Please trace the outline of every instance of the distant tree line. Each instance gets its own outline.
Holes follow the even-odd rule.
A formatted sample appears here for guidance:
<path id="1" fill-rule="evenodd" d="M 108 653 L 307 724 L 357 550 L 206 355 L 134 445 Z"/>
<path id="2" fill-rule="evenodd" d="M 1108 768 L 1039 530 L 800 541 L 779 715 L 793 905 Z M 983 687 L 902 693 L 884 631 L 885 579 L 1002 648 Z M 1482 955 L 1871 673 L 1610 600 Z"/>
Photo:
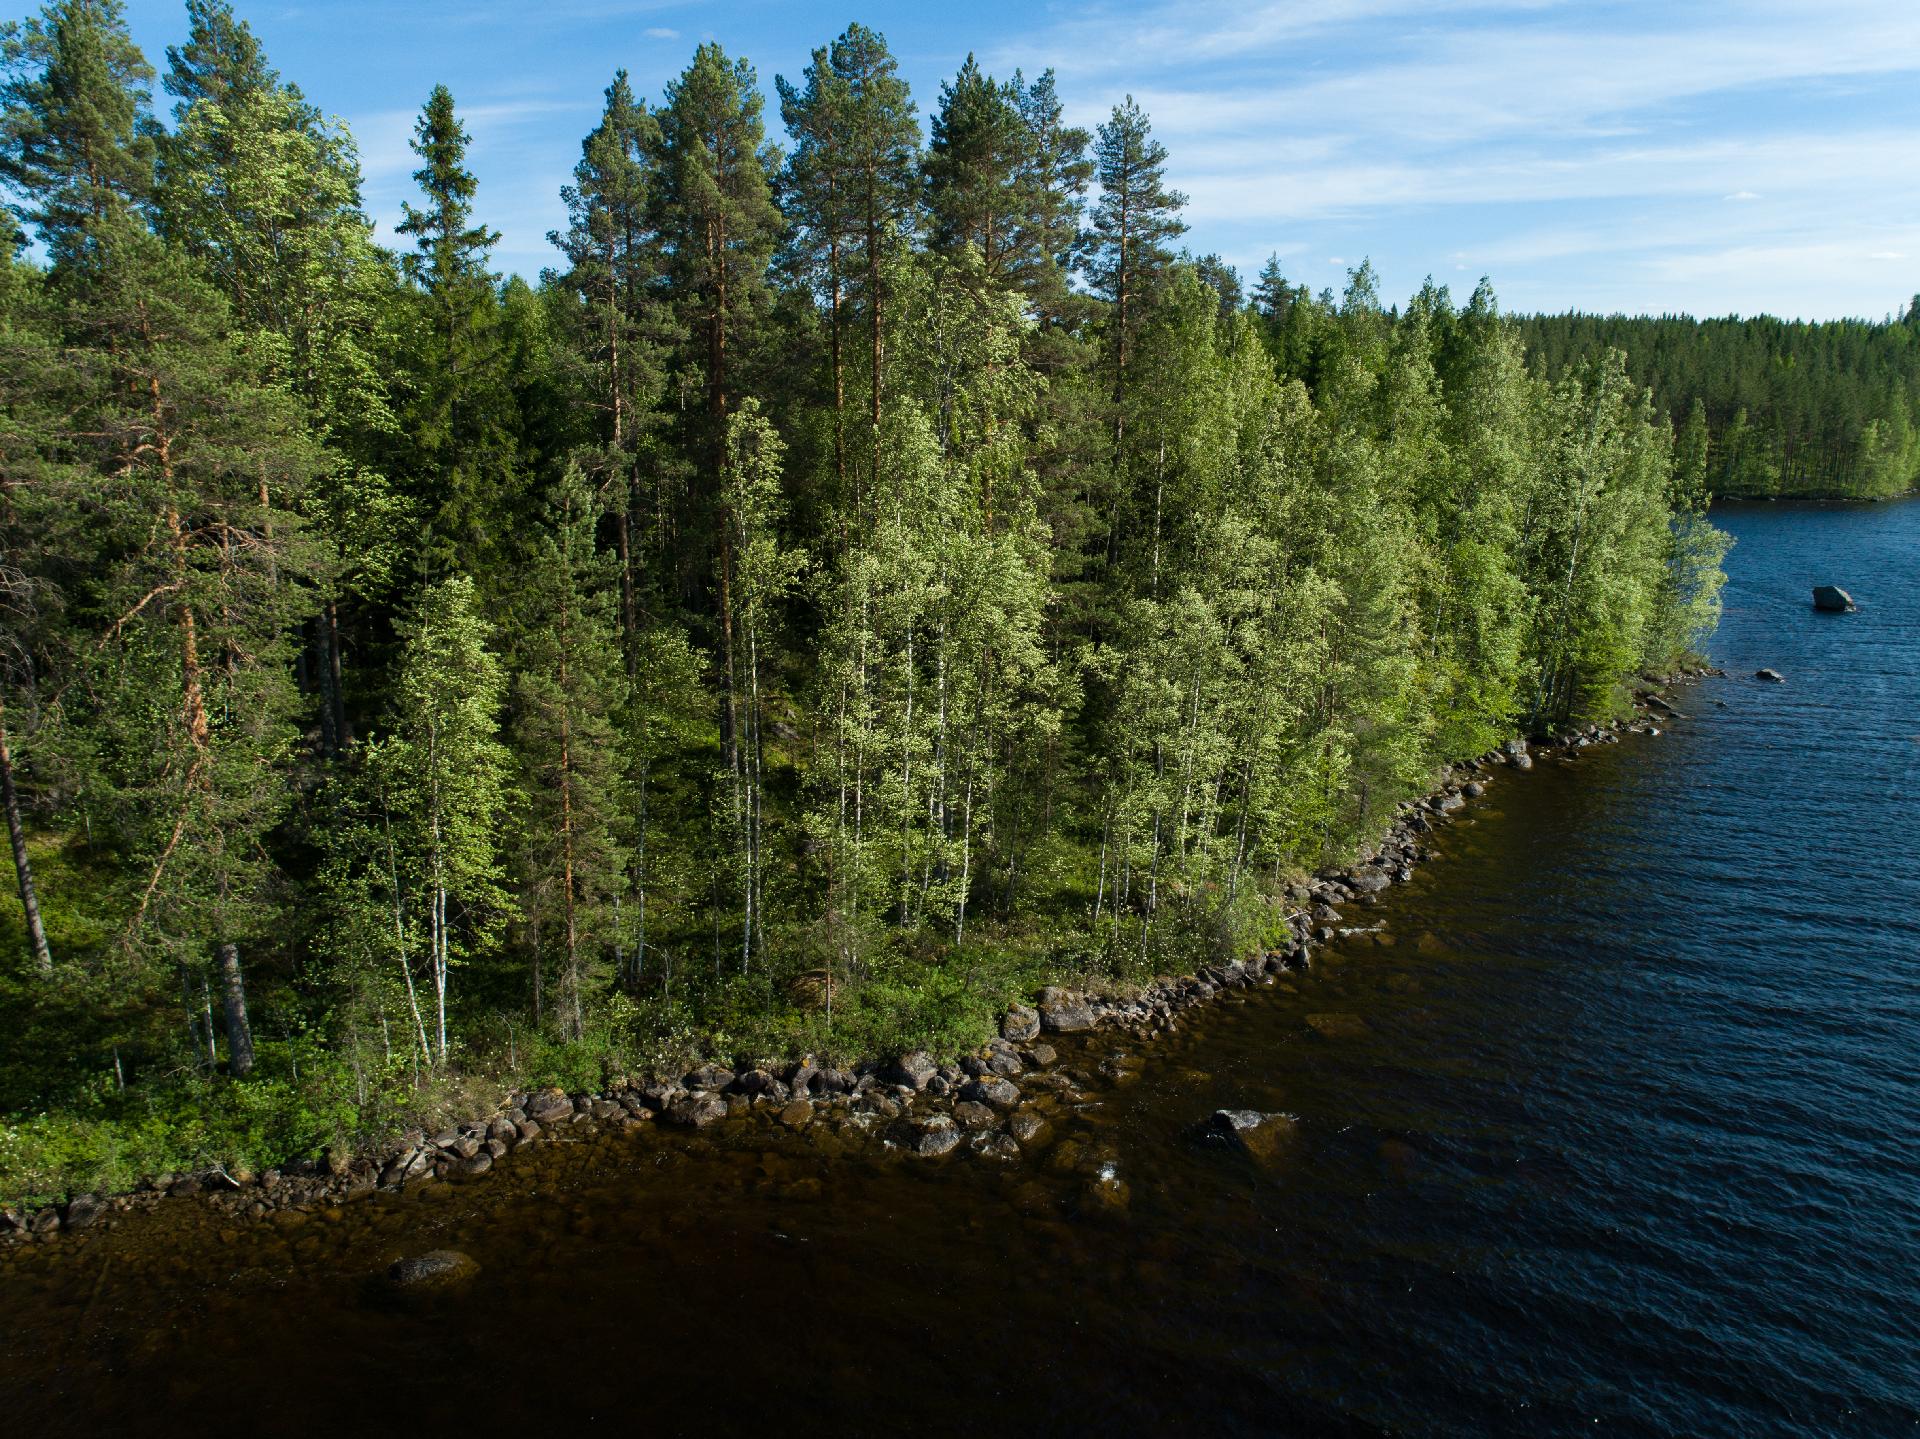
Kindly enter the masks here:
<path id="1" fill-rule="evenodd" d="M 1555 376 L 1613 349 L 1623 353 L 1633 382 L 1650 389 L 1658 406 L 1694 445 L 1702 435 L 1708 451 L 1707 484 L 1717 497 L 1884 498 L 1909 492 L 1920 482 L 1920 294 L 1900 317 L 1889 321 L 1786 321 L 1767 316 L 1700 320 L 1685 316 L 1635 317 L 1569 314 L 1525 317 L 1518 324 L 1530 357 Z"/>
<path id="2" fill-rule="evenodd" d="M 1599 347 L 1538 377 L 1484 283 L 1464 305 L 1433 285 L 1390 312 L 1363 265 L 1341 296 L 1309 296 L 1270 265 L 1245 296 L 1230 266 L 1179 251 L 1182 204 L 1146 115 L 1129 98 L 1093 135 L 1065 123 L 1051 73 L 991 77 L 970 60 L 937 94 L 927 133 L 881 35 L 855 24 L 776 88 L 786 147 L 774 144 L 754 69 L 710 43 L 651 101 L 616 72 L 563 195 L 567 217 L 540 283 L 499 277 L 455 99 L 437 86 L 419 113 L 403 254 L 375 244 L 351 136 L 276 72 L 225 0 L 188 0 L 188 40 L 167 52 L 165 126 L 116 0 L 60 0 L 4 32 L 0 170 L 21 223 L 0 267 L 1 768 L 23 906 L 8 916 L 2 1100 L 109 1127 L 160 1113 L 177 1148 L 245 1147 L 235 1114 L 283 1142 L 354 1131 L 457 1069 L 565 1076 L 680 1049 L 972 1043 L 1009 995 L 1049 976 L 1177 970 L 1279 933 L 1289 880 L 1363 843 L 1448 760 L 1619 711 L 1637 674 L 1675 664 L 1715 622 L 1722 540 L 1704 519 L 1712 452 L 1675 436 L 1619 351 Z"/>

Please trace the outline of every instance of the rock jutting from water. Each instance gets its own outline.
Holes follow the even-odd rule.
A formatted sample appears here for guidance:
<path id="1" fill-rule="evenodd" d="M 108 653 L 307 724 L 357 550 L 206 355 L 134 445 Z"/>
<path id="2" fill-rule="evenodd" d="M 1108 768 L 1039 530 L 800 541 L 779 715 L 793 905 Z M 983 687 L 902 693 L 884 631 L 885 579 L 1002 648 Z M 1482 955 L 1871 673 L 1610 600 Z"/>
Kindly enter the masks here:
<path id="1" fill-rule="evenodd" d="M 1853 597 L 1845 590 L 1837 586 L 1823 585 L 1812 588 L 1813 606 L 1816 610 L 1827 612 L 1853 612 L 1857 608 Z"/>

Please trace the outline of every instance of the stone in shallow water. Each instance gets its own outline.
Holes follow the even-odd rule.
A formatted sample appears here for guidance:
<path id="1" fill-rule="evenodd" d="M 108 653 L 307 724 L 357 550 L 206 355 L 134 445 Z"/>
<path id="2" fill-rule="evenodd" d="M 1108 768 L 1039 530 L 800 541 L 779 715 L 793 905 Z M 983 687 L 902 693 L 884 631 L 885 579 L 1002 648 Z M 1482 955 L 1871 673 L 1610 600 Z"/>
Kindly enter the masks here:
<path id="1" fill-rule="evenodd" d="M 1205 1142 L 1236 1150 L 1263 1164 L 1278 1159 L 1282 1142 L 1292 1135 L 1295 1120 L 1291 1116 L 1244 1109 L 1220 1109 L 1199 1127 L 1199 1137 Z"/>
<path id="2" fill-rule="evenodd" d="M 937 1157 L 948 1153 L 961 1142 L 961 1131 L 950 1117 L 943 1115 L 935 1115 L 926 1122 L 912 1139 L 909 1146 L 912 1152 L 923 1157 Z"/>
<path id="3" fill-rule="evenodd" d="M 813 1118 L 813 1107 L 808 1101 L 796 1099 L 788 1103 L 779 1113 L 778 1118 L 780 1123 L 790 1128 L 799 1129 L 809 1125 Z"/>
<path id="4" fill-rule="evenodd" d="M 991 1129 L 997 1122 L 995 1112 L 986 1104 L 969 1100 L 964 1100 L 955 1106 L 954 1117 L 964 1129 L 971 1131 Z"/>
<path id="5" fill-rule="evenodd" d="M 469 1256 L 457 1250 L 442 1249 L 396 1261 L 388 1270 L 388 1280 L 397 1287 L 409 1291 L 442 1291 L 460 1286 L 470 1281 L 479 1271 L 480 1265 Z"/>
<path id="6" fill-rule="evenodd" d="M 1031 1109 L 1022 1109 L 1013 1113 L 1008 1122 L 1008 1131 L 1019 1144 L 1031 1148 L 1042 1147 L 1051 1136 L 1051 1127 L 1045 1117 Z"/>
<path id="7" fill-rule="evenodd" d="M 1363 1037 L 1368 1033 L 1367 1025 L 1356 1015 L 1347 1013 L 1323 1013 L 1304 1016 L 1306 1023 L 1321 1037 L 1331 1039 L 1349 1039 Z"/>
<path id="8" fill-rule="evenodd" d="M 682 1127 L 703 1128 L 727 1117 L 728 1105 L 719 1096 L 708 1093 L 688 1096 L 672 1105 L 665 1115 L 669 1123 Z"/>
<path id="9" fill-rule="evenodd" d="M 892 1076 L 895 1081 L 917 1090 L 924 1090 L 937 1074 L 937 1067 L 925 1051 L 914 1051 L 900 1057 L 893 1069 Z"/>
<path id="10" fill-rule="evenodd" d="M 963 1098 L 974 1103 L 1002 1109 L 1011 1109 L 1019 1103 L 1020 1093 L 1017 1087 L 1003 1077 L 989 1074 L 968 1083 L 962 1091 Z"/>
<path id="11" fill-rule="evenodd" d="M 563 1117 L 572 1114 L 573 1102 L 563 1093 L 555 1090 L 542 1092 L 531 1097 L 523 1110 L 529 1119 L 539 1124 L 550 1124 Z"/>

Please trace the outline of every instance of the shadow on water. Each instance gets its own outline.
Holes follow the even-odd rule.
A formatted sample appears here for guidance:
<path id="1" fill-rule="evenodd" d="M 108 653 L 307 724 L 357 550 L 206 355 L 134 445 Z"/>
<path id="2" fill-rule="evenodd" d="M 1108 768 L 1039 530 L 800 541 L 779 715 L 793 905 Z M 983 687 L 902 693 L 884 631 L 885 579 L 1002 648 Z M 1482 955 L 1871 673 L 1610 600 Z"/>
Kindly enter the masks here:
<path id="1" fill-rule="evenodd" d="M 693 1140 L 641 1131 L 521 1153 L 484 1180 L 239 1226 L 184 1201 L 108 1233 L 17 1252 L 0 1267 L 0 1401 L 16 1433 L 163 1432 L 221 1424 L 280 1434 L 355 1426 L 537 1432 L 584 1425 L 663 1434 L 800 1423 L 946 1434 L 1011 1420 L 1027 1430 L 1476 1435 L 1483 1433 L 1889 1433 L 1920 1423 L 1913 1314 L 1920 1311 L 1920 866 L 1910 832 L 1920 794 L 1920 504 L 1866 510 L 1748 510 L 1717 516 L 1739 539 L 1717 656 L 1732 676 L 1695 689 L 1671 730 L 1496 779 L 1485 802 L 1438 837 L 1436 859 L 1367 915 L 1387 928 L 1329 950 L 1313 970 L 1192 1014 L 1131 1081 L 1110 1087 L 1071 1049 L 1098 1102 L 1051 1113 L 1051 1144 L 1020 1164 L 907 1160 L 856 1134 L 800 1137 L 748 1123 Z M 1192 1125 L 1221 1105 L 1283 1111 L 1296 1121 L 1265 1160 L 1193 1143 Z M 481 1265 L 463 1289 L 402 1303 L 379 1278 L 394 1259 L 444 1245 Z M 1864 600 L 1857 616 L 1813 616 L 1807 587 L 1832 580 Z M 1765 664 L 1788 676 L 1771 688 L 1740 678 Z"/>

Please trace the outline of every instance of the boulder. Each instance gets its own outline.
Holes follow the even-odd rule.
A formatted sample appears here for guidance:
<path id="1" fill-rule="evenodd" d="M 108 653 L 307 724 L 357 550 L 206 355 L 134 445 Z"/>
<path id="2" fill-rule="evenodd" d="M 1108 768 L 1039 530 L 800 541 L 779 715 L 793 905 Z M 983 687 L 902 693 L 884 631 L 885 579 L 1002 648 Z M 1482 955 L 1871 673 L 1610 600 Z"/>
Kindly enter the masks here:
<path id="1" fill-rule="evenodd" d="M 733 1084 L 736 1077 L 733 1071 L 720 1065 L 708 1064 L 693 1070 L 684 1077 L 682 1082 L 689 1090 L 705 1090 L 723 1092 Z"/>
<path id="2" fill-rule="evenodd" d="M 1038 1012 L 1042 1029 L 1049 1033 L 1076 1033 L 1093 1029 L 1096 1021 L 1092 1007 L 1082 999 L 1066 997 L 1040 1003 Z"/>
<path id="3" fill-rule="evenodd" d="M 751 1096 L 770 1092 L 776 1081 L 772 1075 L 762 1068 L 751 1068 L 737 1075 L 732 1086 L 733 1090 L 738 1093 Z"/>
<path id="4" fill-rule="evenodd" d="M 1051 1136 L 1051 1126 L 1045 1117 L 1034 1109 L 1022 1109 L 1015 1112 L 1008 1121 L 1008 1133 L 1023 1146 L 1036 1147 L 1043 1146 Z"/>
<path id="5" fill-rule="evenodd" d="M 568 1096 L 557 1090 L 547 1090 L 531 1096 L 524 1107 L 524 1111 L 529 1119 L 543 1125 L 550 1125 L 573 1113 L 573 1105 Z"/>
<path id="6" fill-rule="evenodd" d="M 74 1197 L 67 1205 L 64 1216 L 64 1227 L 69 1231 L 81 1231 L 91 1226 L 102 1214 L 102 1202 L 93 1194 L 82 1194 Z"/>
<path id="7" fill-rule="evenodd" d="M 1001 1035 L 1011 1042 L 1023 1042 L 1035 1038 L 1040 1031 L 1040 1017 L 1037 1011 L 1027 1006 L 1015 1003 L 1010 1005 L 1001 1022 Z"/>
<path id="8" fill-rule="evenodd" d="M 999 1109 L 1011 1109 L 1018 1105 L 1020 1098 L 1020 1090 L 1005 1078 L 995 1075 L 988 1075 L 975 1079 L 966 1085 L 961 1092 L 963 1099 L 975 1103 Z"/>
<path id="9" fill-rule="evenodd" d="M 1814 609 L 1826 612 L 1853 612 L 1856 607 L 1854 600 L 1848 592 L 1836 586 L 1823 585 L 1814 587 L 1812 592 Z"/>
<path id="10" fill-rule="evenodd" d="M 1390 875 L 1377 868 L 1369 866 L 1355 869 L 1350 879 L 1351 886 L 1362 893 L 1371 894 L 1382 892 L 1390 886 L 1392 882 Z"/>
<path id="11" fill-rule="evenodd" d="M 893 1067 L 892 1076 L 895 1081 L 917 1091 L 927 1089 L 928 1083 L 938 1075 L 938 1068 L 926 1052 L 916 1050 L 900 1056 Z"/>
<path id="12" fill-rule="evenodd" d="M 444 1249 L 431 1251 L 397 1261 L 387 1271 L 388 1280 L 397 1288 L 410 1291 L 444 1291 L 466 1285 L 479 1271 L 480 1265 L 469 1256 L 457 1250 Z"/>
<path id="13" fill-rule="evenodd" d="M 1011 1078 L 1023 1073 L 1026 1067 L 1018 1053 L 1009 1046 L 990 1051 L 987 1060 L 987 1070 L 1004 1078 Z"/>
<path id="14" fill-rule="evenodd" d="M 954 1118 L 963 1129 L 970 1131 L 988 1130 L 996 1126 L 997 1118 L 993 1110 L 985 1103 L 972 1100 L 962 1100 L 954 1108 Z"/>
<path id="15" fill-rule="evenodd" d="M 670 1124 L 687 1128 L 704 1128 L 728 1116 L 728 1104 L 716 1094 L 702 1093 L 687 1096 L 671 1105 L 664 1116 Z"/>
<path id="16" fill-rule="evenodd" d="M 781 1124 L 792 1129 L 801 1129 L 811 1123 L 814 1116 L 812 1105 L 804 1100 L 796 1099 L 789 1102 L 778 1114 L 778 1119 Z"/>
<path id="17" fill-rule="evenodd" d="M 1771 683 L 1784 683 L 1784 675 L 1770 668 L 1763 668 L 1756 671 L 1754 678 L 1760 681 Z"/>
<path id="18" fill-rule="evenodd" d="M 947 1154 L 961 1143 L 962 1133 L 952 1117 L 944 1114 L 936 1114 L 927 1119 L 911 1136 L 907 1148 L 920 1157 L 936 1157 Z"/>

